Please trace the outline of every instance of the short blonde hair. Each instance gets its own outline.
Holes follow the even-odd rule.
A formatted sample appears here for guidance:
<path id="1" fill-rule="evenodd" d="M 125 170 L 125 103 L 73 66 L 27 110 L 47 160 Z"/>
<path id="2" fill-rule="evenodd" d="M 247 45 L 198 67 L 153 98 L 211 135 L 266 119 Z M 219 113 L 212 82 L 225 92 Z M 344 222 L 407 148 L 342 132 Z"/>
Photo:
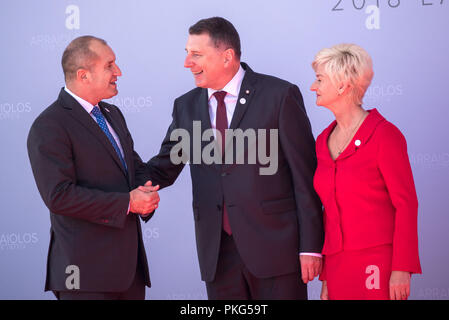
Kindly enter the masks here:
<path id="1" fill-rule="evenodd" d="M 316 71 L 319 66 L 323 66 L 326 73 L 334 84 L 341 81 L 349 81 L 353 88 L 351 94 L 354 101 L 358 105 L 362 105 L 363 97 L 372 80 L 374 74 L 373 69 L 372 60 L 369 54 L 364 49 L 357 45 L 353 44 L 339 44 L 329 48 L 324 48 L 317 53 L 313 62 L 312 63 L 312 68 Z"/>

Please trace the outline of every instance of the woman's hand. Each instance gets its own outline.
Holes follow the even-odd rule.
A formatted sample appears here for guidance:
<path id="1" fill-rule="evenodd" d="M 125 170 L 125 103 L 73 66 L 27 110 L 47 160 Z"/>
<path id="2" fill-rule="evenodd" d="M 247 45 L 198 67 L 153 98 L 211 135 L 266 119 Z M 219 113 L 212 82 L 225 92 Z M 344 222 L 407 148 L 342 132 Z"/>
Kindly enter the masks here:
<path id="1" fill-rule="evenodd" d="M 410 294 L 410 273 L 402 271 L 392 271 L 389 283 L 390 300 L 407 300 Z"/>
<path id="2" fill-rule="evenodd" d="M 329 300 L 328 293 L 327 285 L 327 281 L 322 281 L 321 297 L 320 295 L 321 300 Z"/>

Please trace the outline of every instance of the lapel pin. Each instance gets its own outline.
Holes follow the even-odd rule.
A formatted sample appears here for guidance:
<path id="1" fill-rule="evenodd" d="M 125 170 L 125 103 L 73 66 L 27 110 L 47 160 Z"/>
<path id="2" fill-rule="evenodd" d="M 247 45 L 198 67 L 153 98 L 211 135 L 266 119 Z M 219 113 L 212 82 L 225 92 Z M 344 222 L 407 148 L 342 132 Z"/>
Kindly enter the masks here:
<path id="1" fill-rule="evenodd" d="M 246 94 L 249 94 L 251 92 L 248 90 L 246 90 Z"/>
<path id="2" fill-rule="evenodd" d="M 108 108 L 105 107 L 104 109 L 108 112 L 110 112 Z"/>
<path id="3" fill-rule="evenodd" d="M 361 145 L 361 141 L 357 139 L 355 142 L 355 144 L 357 147 Z"/>
<path id="4" fill-rule="evenodd" d="M 240 104 L 245 104 L 246 103 L 246 99 L 244 98 L 242 98 L 239 100 Z"/>

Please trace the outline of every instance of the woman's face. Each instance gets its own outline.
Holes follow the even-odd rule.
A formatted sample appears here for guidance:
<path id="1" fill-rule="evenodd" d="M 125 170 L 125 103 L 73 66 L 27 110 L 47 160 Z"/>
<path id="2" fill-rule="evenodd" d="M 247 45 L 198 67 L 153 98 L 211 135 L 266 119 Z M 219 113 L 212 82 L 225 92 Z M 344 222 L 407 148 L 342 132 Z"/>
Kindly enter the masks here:
<path id="1" fill-rule="evenodd" d="M 316 92 L 316 103 L 318 106 L 331 107 L 335 102 L 341 98 L 336 87 L 332 82 L 330 78 L 326 73 L 323 65 L 319 65 L 316 69 L 316 78 L 311 87 L 310 90 Z"/>

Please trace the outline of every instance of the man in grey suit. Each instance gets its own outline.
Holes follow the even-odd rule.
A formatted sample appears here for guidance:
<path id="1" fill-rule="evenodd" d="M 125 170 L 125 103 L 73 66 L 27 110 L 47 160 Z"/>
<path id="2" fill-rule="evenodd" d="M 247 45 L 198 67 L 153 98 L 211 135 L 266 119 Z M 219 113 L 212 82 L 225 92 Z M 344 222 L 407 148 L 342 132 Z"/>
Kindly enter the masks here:
<path id="1" fill-rule="evenodd" d="M 147 262 L 140 226 L 139 215 L 144 214 L 144 220 L 148 221 L 159 203 L 158 187 L 148 187 L 149 194 L 135 189 L 135 167 L 141 166 L 141 159 L 133 149 L 133 142 L 122 114 L 116 106 L 100 101 L 117 95 L 117 78 L 122 74 L 115 62 L 115 54 L 104 40 L 90 36 L 83 36 L 72 41 L 64 51 L 62 63 L 66 84 L 60 91 L 57 100 L 41 113 L 34 122 L 30 130 L 27 144 L 29 156 L 36 183 L 43 200 L 50 211 L 51 237 L 47 261 L 47 274 L 45 290 L 52 290 L 58 299 L 145 299 L 145 286 L 150 286 Z"/>
<path id="2" fill-rule="evenodd" d="M 297 86 L 283 80 L 254 72 L 247 64 L 240 62 L 240 41 L 238 33 L 230 22 L 222 18 L 216 17 L 200 20 L 190 28 L 186 49 L 185 67 L 191 70 L 197 87 L 174 100 L 173 119 L 159 153 L 144 166 L 137 168 L 140 174 L 163 188 L 174 183 L 186 161 L 179 162 L 177 156 L 189 159 L 193 190 L 193 210 L 195 223 L 197 247 L 201 275 L 206 284 L 209 299 L 307 299 L 306 283 L 318 275 L 321 268 L 321 252 L 323 241 L 323 232 L 321 204 L 313 188 L 313 177 L 316 166 L 315 143 L 300 91 Z M 236 137 L 224 138 L 229 129 L 234 130 L 240 129 L 244 132 L 265 130 L 265 139 L 258 136 L 255 144 L 247 143 L 242 149 L 235 145 Z M 275 154 L 273 168 L 266 168 L 266 162 L 259 157 L 255 163 L 236 161 L 240 156 L 247 157 L 255 152 L 255 146 L 260 149 L 263 144 L 268 153 Z M 202 139 L 211 128 L 216 130 L 214 134 L 217 144 L 224 147 L 214 149 L 212 158 L 219 160 L 212 163 L 204 159 L 210 144 Z M 172 137 L 189 135 L 189 139 L 183 148 L 178 148 L 180 142 Z M 233 161 L 227 161 L 229 153 L 233 155 Z M 225 164 L 220 161 L 222 157 L 226 158 Z"/>

